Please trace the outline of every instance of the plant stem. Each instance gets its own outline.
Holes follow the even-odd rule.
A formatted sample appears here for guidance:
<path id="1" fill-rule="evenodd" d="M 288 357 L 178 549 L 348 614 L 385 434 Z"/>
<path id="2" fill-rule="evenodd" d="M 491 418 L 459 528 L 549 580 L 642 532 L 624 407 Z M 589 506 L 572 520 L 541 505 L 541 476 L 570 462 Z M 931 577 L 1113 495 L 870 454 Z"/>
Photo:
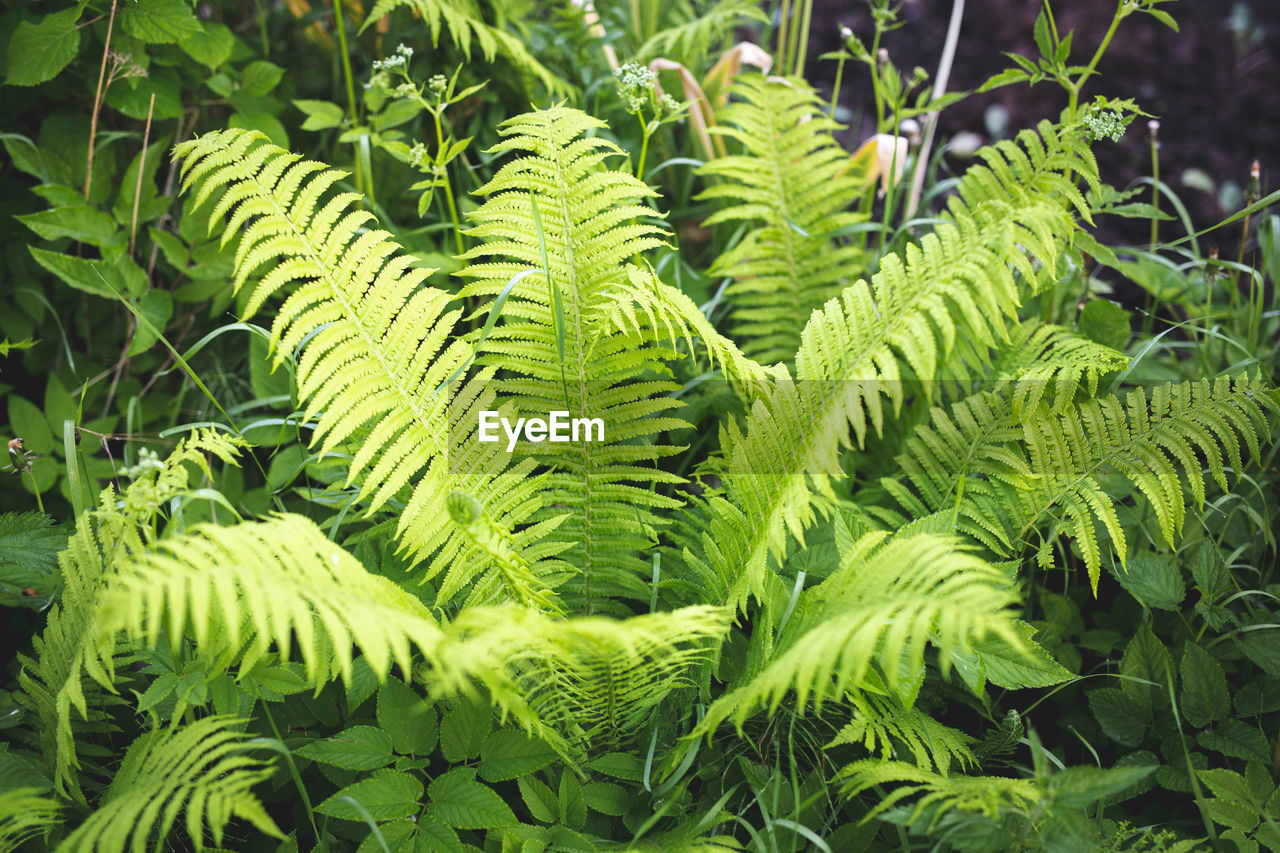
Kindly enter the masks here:
<path id="1" fill-rule="evenodd" d="M 805 68 L 805 60 L 808 48 L 809 31 L 811 26 L 811 20 L 813 0 L 801 0 L 803 3 L 802 22 L 797 30 L 799 42 L 795 58 L 795 74 L 803 77 Z"/>
<path id="2" fill-rule="evenodd" d="M 448 210 L 453 227 L 457 251 L 460 257 L 465 252 L 459 216 L 449 177 L 447 164 L 444 168 L 443 181 Z M 442 157 L 444 153 L 444 142 L 441 121 L 440 111 L 436 110 L 433 114 L 437 143 L 437 157 Z"/>
<path id="3" fill-rule="evenodd" d="M 87 201 L 89 195 L 94 161 L 96 133 L 104 91 L 104 84 L 113 28 L 116 0 L 113 0 L 109 15 L 107 32 L 103 50 L 102 58 L 92 114 L 88 144 L 85 181 L 83 189 L 83 194 Z"/>
<path id="4" fill-rule="evenodd" d="M 150 97 L 149 109 L 144 131 L 142 146 L 139 156 L 139 165 L 131 216 L 130 228 L 129 253 L 132 257 L 135 247 L 138 210 L 139 206 L 149 138 L 154 109 L 155 93 L 153 92 Z"/>
<path id="5" fill-rule="evenodd" d="M 651 133 L 648 124 L 644 121 L 642 113 L 636 114 L 642 125 L 642 145 L 638 160 L 636 176 L 638 180 L 644 181 L 643 174 Z"/>
<path id="6" fill-rule="evenodd" d="M 1149 248 L 1150 252 L 1155 252 L 1158 240 L 1160 192 L 1159 187 L 1160 180 L 1158 130 L 1153 130 L 1151 136 L 1151 152 L 1153 184 L 1152 189 L 1152 205 L 1155 211 L 1151 219 Z M 1159 127 L 1153 122 L 1153 127 Z"/>
<path id="7" fill-rule="evenodd" d="M 923 193 L 926 170 L 937 127 L 939 115 L 939 111 L 931 111 L 925 118 L 926 129 L 923 142 L 917 154 L 915 168 L 913 172 L 911 189 L 903 215 L 904 220 L 909 220 L 916 211 Z M 935 101 L 944 94 L 947 86 L 958 42 L 965 4 L 964 0 L 953 0 L 952 12 L 931 96 Z"/>
<path id="8" fill-rule="evenodd" d="M 45 513 L 40 490 L 34 474 L 34 470 L 32 470 L 27 472 L 30 478 L 37 504 L 38 509 L 41 514 Z"/>
<path id="9" fill-rule="evenodd" d="M 1126 17 L 1125 6 L 1126 0 L 1118 0 L 1117 8 L 1107 32 L 1095 52 L 1089 63 L 1074 83 L 1070 87 L 1070 95 L 1069 110 L 1072 117 L 1076 117 L 1080 92 L 1087 79 L 1094 74 L 1096 68 L 1118 28 L 1121 20 Z"/>
<path id="10" fill-rule="evenodd" d="M 838 100 L 842 82 L 843 71 L 846 58 L 842 49 L 838 62 L 829 108 L 829 115 L 832 120 L 835 120 L 835 115 L 838 104 Z"/>
<path id="11" fill-rule="evenodd" d="M 335 25 L 338 37 L 339 47 L 348 103 L 348 114 L 353 126 L 357 123 L 357 111 L 354 85 L 345 30 L 345 24 L 342 9 L 342 0 L 334 0 Z M 356 185 L 363 193 L 365 190 L 365 177 L 363 173 L 362 161 L 357 147 L 353 157 Z"/>

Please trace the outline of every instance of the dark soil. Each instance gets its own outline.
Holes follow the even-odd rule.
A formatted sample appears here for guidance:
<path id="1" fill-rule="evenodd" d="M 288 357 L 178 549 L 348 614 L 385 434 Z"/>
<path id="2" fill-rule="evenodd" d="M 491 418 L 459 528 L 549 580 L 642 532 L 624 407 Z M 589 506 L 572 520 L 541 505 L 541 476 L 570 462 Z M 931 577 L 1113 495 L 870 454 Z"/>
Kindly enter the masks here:
<path id="1" fill-rule="evenodd" d="M 1240 195 L 1225 184 L 1244 187 L 1252 160 L 1261 160 L 1263 191 L 1270 189 L 1267 176 L 1280 162 L 1280 0 L 1183 0 L 1163 6 L 1181 25 L 1177 34 L 1147 15 L 1135 14 L 1124 20 L 1081 102 L 1095 94 L 1134 98 L 1141 108 L 1159 118 L 1161 175 L 1188 206 L 1197 229 L 1211 226 L 1236 210 Z M 1041 0 L 968 0 L 949 89 L 971 90 L 1012 63 L 1002 53 L 1008 51 L 1034 58 L 1033 26 Z M 1010 134 L 1043 118 L 1056 118 L 1065 104 L 1065 92 L 1049 82 L 1033 87 L 1021 84 L 970 97 L 943 112 L 939 132 L 944 138 L 967 129 L 989 138 L 984 117 L 996 103 L 1007 109 Z M 887 34 L 883 41 L 894 63 L 907 74 L 916 65 L 935 73 L 952 7 L 952 0 L 903 0 L 900 14 L 906 26 Z M 815 58 L 839 47 L 838 26 L 847 25 L 868 44 L 874 28 L 863 0 L 815 0 L 808 77 L 829 94 L 836 63 Z M 1073 63 L 1086 64 L 1108 25 L 1117 0 L 1056 0 L 1054 10 L 1060 32 L 1075 29 Z M 1150 171 L 1149 135 L 1144 121 L 1139 120 L 1119 143 L 1101 142 L 1095 147 L 1104 180 L 1120 188 Z M 850 129 L 854 144 L 873 132 L 874 115 L 866 68 L 847 69 L 840 102 L 855 110 Z M 1122 220 L 1104 224 L 1104 237 L 1114 242 L 1141 243 L 1147 238 L 1146 221 Z M 1182 179 L 1188 170 L 1199 170 L 1213 182 L 1216 193 L 1189 186 Z M 1226 229 L 1205 241 L 1234 247 L 1240 232 Z M 1182 236 L 1180 225 L 1164 223 L 1162 238 Z M 1232 209 L 1224 210 L 1219 197 L 1225 197 Z"/>

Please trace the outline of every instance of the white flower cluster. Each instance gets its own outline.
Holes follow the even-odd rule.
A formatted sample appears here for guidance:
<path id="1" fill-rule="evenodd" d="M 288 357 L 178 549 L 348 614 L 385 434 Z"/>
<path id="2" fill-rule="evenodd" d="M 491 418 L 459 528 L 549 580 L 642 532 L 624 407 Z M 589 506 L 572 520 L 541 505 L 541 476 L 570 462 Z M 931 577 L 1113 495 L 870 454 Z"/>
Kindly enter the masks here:
<path id="1" fill-rule="evenodd" d="M 1085 127 L 1094 140 L 1108 138 L 1114 142 L 1118 142 L 1125 134 L 1127 125 L 1120 112 L 1097 109 L 1092 109 L 1084 118 Z"/>
<path id="2" fill-rule="evenodd" d="M 419 168 L 422 164 L 428 161 L 428 150 L 424 144 L 420 142 L 414 144 L 409 153 L 408 160 L 410 167 Z"/>
<path id="3" fill-rule="evenodd" d="M 413 48 L 403 44 L 399 44 L 394 54 L 382 60 L 375 60 L 372 64 L 372 68 L 373 72 L 389 71 L 406 67 L 413 54 Z"/>
<path id="4" fill-rule="evenodd" d="M 629 111 L 638 112 L 647 105 L 656 79 L 655 73 L 648 68 L 634 62 L 630 62 L 615 69 L 614 73 L 618 81 L 620 95 L 627 102 Z"/>

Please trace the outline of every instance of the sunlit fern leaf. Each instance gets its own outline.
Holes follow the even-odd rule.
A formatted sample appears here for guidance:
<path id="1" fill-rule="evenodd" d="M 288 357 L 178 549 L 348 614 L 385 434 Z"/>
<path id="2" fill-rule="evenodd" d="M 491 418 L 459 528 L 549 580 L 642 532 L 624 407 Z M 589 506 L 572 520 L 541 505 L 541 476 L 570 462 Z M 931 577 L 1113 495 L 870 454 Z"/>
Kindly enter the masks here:
<path id="1" fill-rule="evenodd" d="M 705 576 L 722 578 L 729 588 L 714 590 L 736 606 L 763 593 L 770 555 L 780 559 L 791 536 L 798 538 L 832 494 L 830 478 L 842 476 L 839 451 L 884 424 L 886 403 L 895 411 L 903 400 L 902 377 L 909 374 L 928 380 L 961 335 L 977 339 L 989 347 L 1007 339 L 1020 301 L 1019 287 L 1035 289 L 1040 275 L 1029 254 L 1052 271 L 1061 245 L 1072 235 L 1074 225 L 1066 211 L 1077 171 L 1094 181 L 1091 158 L 1070 135 L 1044 123 L 1039 137 L 1019 136 L 1034 170 L 978 167 L 965 176 L 949 203 L 946 222 L 900 255 L 887 255 L 870 283 L 858 281 L 812 314 L 795 359 L 795 382 L 778 382 L 769 396 L 756 400 L 742 428 L 731 424 L 722 437 L 724 502 L 701 502 L 703 541 L 687 549 L 692 563 L 706 558 Z M 1069 170 L 1051 180 L 1039 178 L 1039 171 Z M 1066 195 L 1047 195 L 1034 189 L 1041 185 Z"/>
<path id="2" fill-rule="evenodd" d="M 1123 401 L 1114 397 L 1086 401 L 1062 415 L 1043 414 L 1024 422 L 1024 440 L 1033 476 L 1030 488 L 1019 492 L 1016 541 L 1026 541 L 1032 530 L 1054 513 L 1060 516 L 1049 536 L 1061 530 L 1072 534 L 1085 562 L 1096 594 L 1102 556 L 1095 531 L 1095 520 L 1105 527 L 1123 564 L 1127 554 L 1126 538 L 1112 499 L 1099 477 L 1115 473 L 1131 481 L 1153 507 L 1163 540 L 1171 547 L 1182 526 L 1185 515 L 1184 487 L 1200 507 L 1205 501 L 1205 469 L 1222 490 L 1229 491 L 1228 469 L 1239 476 L 1246 458 L 1260 459 L 1258 443 L 1280 412 L 1276 391 L 1260 380 L 1243 375 L 1233 379 L 1223 375 L 1214 380 L 1156 386 L 1149 393 L 1132 389 Z"/>
<path id="3" fill-rule="evenodd" d="M 260 266 L 273 265 L 255 286 L 245 311 L 251 313 L 276 294 L 289 289 L 271 328 L 277 364 L 301 344 L 297 365 L 299 395 L 317 426 L 312 437 L 323 456 L 345 443 L 355 443 L 347 483 L 361 480 L 360 493 L 372 513 L 417 480 L 398 520 L 397 535 L 417 559 L 431 559 L 424 574 L 429 578 L 446 568 L 468 543 L 449 519 L 444 499 L 455 487 L 477 498 L 491 518 L 511 530 L 521 525 L 540 506 L 538 478 L 530 476 L 532 463 L 512 465 L 497 453 L 463 460 L 473 443 L 475 411 L 493 402 L 484 377 L 446 387 L 473 355 L 470 345 L 452 333 L 462 310 L 450 304 L 450 294 L 424 284 L 428 274 L 381 229 L 370 228 L 372 214 L 354 207 L 360 196 L 344 192 L 324 201 L 329 188 L 344 174 L 288 153 L 252 131 L 229 130 L 196 138 L 177 147 L 185 188 L 195 188 L 195 206 L 224 190 L 209 219 L 213 228 L 225 214 L 224 241 L 238 235 L 235 285 L 242 288 Z"/>
<path id="4" fill-rule="evenodd" d="M 154 836 L 156 849 L 169 836 L 180 812 L 186 811 L 185 829 L 196 851 L 204 849 L 206 828 L 217 845 L 221 845 L 227 824 L 234 818 L 244 819 L 266 835 L 283 839 L 283 835 L 250 788 L 272 776 L 268 765 L 245 754 L 244 737 L 236 729 L 238 720 L 209 716 L 170 730 L 155 730 L 141 735 L 129 748 L 97 808 L 57 849 L 66 853 L 119 853 L 144 850 Z"/>
<path id="5" fill-rule="evenodd" d="M 865 683 L 883 682 L 894 689 L 904 673 L 922 669 L 927 644 L 935 646 L 944 675 L 954 653 L 970 650 L 972 642 L 992 632 L 1021 647 L 1010 607 L 1017 599 L 1005 572 L 976 557 L 961 539 L 927 534 L 893 538 L 883 545 L 884 532 L 866 534 L 830 577 L 802 595 L 767 664 L 758 673 L 746 672 L 743 682 L 712 704 L 698 731 L 711 732 L 724 720 L 733 719 L 738 726 L 759 707 L 774 710 L 792 690 L 799 709 L 811 700 L 816 708 Z"/>
<path id="6" fill-rule="evenodd" d="M 767 16 L 757 3 L 747 0 L 719 0 L 700 13 L 679 3 L 665 4 L 659 9 L 667 13 L 668 19 L 687 13 L 688 17 L 673 23 L 664 20 L 664 26 L 634 51 L 637 58 L 646 61 L 660 56 L 678 60 L 691 69 L 699 67 L 707 55 L 732 35 L 738 27 L 749 25 L 751 21 L 767 22 Z"/>
<path id="7" fill-rule="evenodd" d="M 547 491 L 555 497 L 543 515 L 569 515 L 551 535 L 568 546 L 560 556 L 578 572 L 559 591 L 573 609 L 622 608 L 621 599 L 647 599 L 645 550 L 651 547 L 663 521 L 658 511 L 680 505 L 657 489 L 681 481 L 656 463 L 677 450 L 655 440 L 662 432 L 688 425 L 668 413 L 680 404 L 669 395 L 677 388 L 665 363 L 676 355 L 675 345 L 697 336 L 731 376 L 756 376 L 760 369 L 717 333 L 689 299 L 658 282 L 651 271 L 632 262 L 640 253 L 665 244 L 651 210 L 639 202 L 655 193 L 628 173 L 609 168 L 606 161 L 621 149 L 597 133 L 605 124 L 579 111 L 559 107 L 515 117 L 500 126 L 504 139 L 491 151 L 516 153 L 479 192 L 486 200 L 470 217 L 476 224 L 470 233 L 481 242 L 466 254 L 464 297 L 495 298 L 510 286 L 501 321 L 484 341 L 480 362 L 503 369 L 494 384 L 503 403 L 515 406 L 518 414 L 546 418 L 550 412 L 565 411 L 569 418 L 599 419 L 604 423 L 603 440 L 524 446 L 518 451 L 550 468 Z"/>
<path id="8" fill-rule="evenodd" d="M 572 93 L 572 86 L 545 66 L 528 48 L 522 39 L 500 28 L 487 23 L 474 0 L 378 0 L 367 15 L 361 31 L 398 8 L 408 8 L 417 13 L 429 28 L 433 45 L 438 45 L 442 27 L 467 58 L 471 59 L 473 43 L 478 46 L 486 61 L 492 62 L 499 54 L 521 73 L 538 81 L 552 94 L 562 96 Z"/>
<path id="9" fill-rule="evenodd" d="M 848 168 L 848 155 L 830 136 L 837 125 L 825 116 L 814 92 L 801 80 L 743 75 L 732 90 L 738 98 L 716 117 L 721 126 L 713 130 L 740 143 L 744 153 L 710 160 L 699 172 L 715 181 L 698 198 L 726 200 L 728 204 L 703 222 L 708 226 L 723 222 L 746 222 L 752 227 L 738 244 L 725 251 L 713 265 L 712 274 L 735 278 L 728 291 L 736 335 L 749 355 L 767 363 L 792 359 L 800 343 L 801 331 L 810 314 L 851 282 L 863 266 L 862 250 L 829 235 L 866 218 L 847 211 L 862 187 Z"/>
<path id="10" fill-rule="evenodd" d="M 113 731 L 112 712 L 120 701 L 83 682 L 86 670 L 92 672 L 96 662 L 89 631 L 104 587 L 116 571 L 115 560 L 123 554 L 142 552 L 155 513 L 169 501 L 187 490 L 191 469 L 210 477 L 209 457 L 232 463 L 240 443 L 214 430 L 201 430 L 178 442 L 168 458 L 145 469 L 119 496 L 110 486 L 102 492 L 96 511 L 80 515 L 66 548 L 57 555 L 63 591 L 49 611 L 43 631 L 33 639 L 33 656 L 19 655 L 21 692 L 14 697 L 39 721 L 35 738 L 52 773 L 56 792 L 83 803 L 84 797 L 75 770 L 81 766 L 77 751 L 78 734 Z M 128 661 L 129 650 L 118 651 Z M 72 707 L 81 719 L 73 719 Z"/>
<path id="11" fill-rule="evenodd" d="M 945 725 L 913 707 L 905 707 L 896 699 L 863 692 L 853 692 L 847 697 L 854 712 L 850 721 L 843 726 L 827 748 L 847 744 L 859 744 L 872 754 L 889 761 L 904 751 L 910 753 L 917 767 L 928 769 L 934 768 L 945 776 L 954 762 L 962 768 L 975 764 L 976 760 L 970 746 L 975 740 L 965 733 Z"/>
<path id="12" fill-rule="evenodd" d="M 1041 800 L 1042 792 L 1032 780 L 983 776 L 945 775 L 906 763 L 879 759 L 863 759 L 847 765 L 838 774 L 845 780 L 841 790 L 847 797 L 855 797 L 869 790 L 893 786 L 878 804 L 868 812 L 863 821 L 869 820 L 907 799 L 919 796 L 911 812 L 912 822 L 928 811 L 932 812 L 931 828 L 948 813 L 957 811 L 980 814 L 990 819 L 997 819 L 1006 807 L 1025 812 Z"/>
<path id="13" fill-rule="evenodd" d="M 1000 392 L 1007 383 L 1013 386 L 1011 405 L 1013 417 L 1019 421 L 1039 409 L 1040 400 L 1045 399 L 1053 413 L 1060 414 L 1067 410 L 1082 387 L 1089 397 L 1096 396 L 1100 378 L 1128 367 L 1128 358 L 1111 348 L 1078 335 L 1062 327 L 1032 321 L 1021 324 L 1012 335 L 1010 343 L 998 349 L 992 358 L 991 390 Z"/>
<path id="14" fill-rule="evenodd" d="M 56 801 L 43 795 L 39 788 L 12 788 L 4 791 L 0 799 L 0 853 L 10 853 L 17 850 L 26 842 L 48 831 L 62 821 L 61 805 Z"/>

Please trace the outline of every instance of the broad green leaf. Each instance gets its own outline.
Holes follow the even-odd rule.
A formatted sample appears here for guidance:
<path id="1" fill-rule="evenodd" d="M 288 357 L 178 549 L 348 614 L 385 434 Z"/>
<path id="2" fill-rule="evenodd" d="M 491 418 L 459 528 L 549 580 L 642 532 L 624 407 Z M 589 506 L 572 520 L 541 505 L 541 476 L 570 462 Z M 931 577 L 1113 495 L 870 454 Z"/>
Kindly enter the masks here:
<path id="1" fill-rule="evenodd" d="M 458 763 L 478 757 L 491 727 L 491 714 L 487 708 L 464 698 L 456 705 L 445 713 L 440 728 L 440 745 L 443 756 L 451 763 Z"/>
<path id="2" fill-rule="evenodd" d="M 365 725 L 350 727 L 328 738 L 311 742 L 296 750 L 296 754 L 304 758 L 332 766 L 352 770 L 367 770 L 382 767 L 394 761 L 391 736 L 379 728 Z"/>
<path id="3" fill-rule="evenodd" d="M 379 727 L 390 736 L 393 749 L 400 754 L 421 756 L 428 755 L 435 749 L 439 728 L 436 710 L 425 702 L 411 687 L 396 679 L 390 679 L 378 689 L 376 712 Z"/>
<path id="4" fill-rule="evenodd" d="M 28 249 L 39 265 L 73 288 L 104 298 L 114 300 L 122 296 L 139 296 L 146 288 L 146 277 L 144 271 L 129 257 L 123 256 L 111 264 L 101 261 L 93 261 L 32 246 Z"/>
<path id="5" fill-rule="evenodd" d="M 1280 679 L 1269 677 L 1260 677 L 1248 683 L 1235 694 L 1234 701 L 1237 712 L 1246 716 L 1258 716 L 1280 710 Z"/>
<path id="6" fill-rule="evenodd" d="M 9 435 L 5 438 L 23 438 L 25 450 L 45 456 L 51 453 L 54 447 L 54 439 L 53 434 L 41 410 L 27 399 L 16 394 L 8 395 L 7 411 L 9 422 Z"/>
<path id="7" fill-rule="evenodd" d="M 1224 721 L 1217 729 L 1198 732 L 1196 739 L 1198 744 L 1205 748 L 1233 758 L 1259 762 L 1270 762 L 1272 757 L 1271 742 L 1257 727 L 1233 718 Z"/>
<path id="8" fill-rule="evenodd" d="M 418 822 L 413 853 L 462 853 L 476 849 L 471 847 L 464 847 L 453 828 L 447 825 L 429 809 Z"/>
<path id="9" fill-rule="evenodd" d="M 519 790 L 527 808 L 535 820 L 550 824 L 556 822 L 558 818 L 559 808 L 555 793 L 543 782 L 535 776 L 519 777 L 517 783 Z"/>
<path id="10" fill-rule="evenodd" d="M 1104 733 L 1119 743 L 1130 746 L 1135 746 L 1142 742 L 1150 716 L 1141 704 L 1129 698 L 1119 690 L 1114 688 L 1103 688 L 1087 693 L 1087 700 L 1096 720 Z"/>
<path id="11" fill-rule="evenodd" d="M 132 0 L 121 5 L 119 16 L 119 25 L 125 33 L 149 44 L 164 44 L 178 42 L 193 34 L 201 32 L 202 28 L 189 5 L 181 0 Z"/>
<path id="12" fill-rule="evenodd" d="M 356 807 L 343 799 L 349 797 L 357 801 L 375 820 L 382 821 L 404 818 L 418 812 L 423 793 L 423 784 L 418 778 L 410 774 L 381 768 L 368 777 L 343 788 L 316 806 L 315 811 L 335 818 L 354 821 L 363 821 L 363 816 Z"/>
<path id="13" fill-rule="evenodd" d="M 1205 727 L 1215 720 L 1222 721 L 1230 711 L 1230 695 L 1224 671 L 1216 659 L 1208 652 L 1193 642 L 1188 642 L 1184 648 L 1180 666 L 1181 684 L 1180 699 L 1181 709 L 1185 717 L 1194 727 Z"/>
<path id="14" fill-rule="evenodd" d="M 1181 571 L 1170 555 L 1143 553 L 1135 556 L 1128 561 L 1127 567 L 1115 568 L 1115 574 L 1121 585 L 1148 608 L 1177 611 L 1185 596 L 1185 588 Z"/>
<path id="15" fill-rule="evenodd" d="M 1228 769 L 1200 770 L 1197 774 L 1201 781 L 1207 786 L 1214 796 L 1229 802 L 1250 803 L 1254 800 L 1253 794 L 1245 778 L 1238 773 Z"/>
<path id="16" fill-rule="evenodd" d="M 245 67 L 241 75 L 241 92 L 252 97 L 257 97 L 267 94 L 279 83 L 285 70 L 274 63 L 264 60 L 255 60 Z"/>
<path id="17" fill-rule="evenodd" d="M 1203 541 L 1191 551 L 1180 555 L 1189 566 L 1196 587 L 1212 598 L 1230 589 L 1232 585 L 1231 577 L 1221 553 L 1212 542 Z"/>
<path id="18" fill-rule="evenodd" d="M 600 756 L 587 763 L 587 767 L 595 771 L 612 777 L 629 781 L 638 782 L 643 779 L 644 769 L 644 762 L 642 758 L 631 753 L 611 752 Z"/>
<path id="19" fill-rule="evenodd" d="M 87 205 L 79 204 L 14 217 L 47 241 L 67 238 L 101 247 L 117 237 L 119 229 L 115 220 L 107 214 Z"/>
<path id="20" fill-rule="evenodd" d="M 173 299 L 167 291 L 153 289 L 146 292 L 139 303 L 139 311 L 150 325 L 139 322 L 130 348 L 130 355 L 136 355 L 149 349 L 158 339 L 157 332 L 163 333 L 173 313 Z"/>
<path id="21" fill-rule="evenodd" d="M 593 810 L 603 814 L 614 816 L 621 816 L 629 810 L 632 804 L 633 796 L 620 786 L 610 782 L 592 782 L 582 786 L 582 795 L 587 806 Z"/>
<path id="22" fill-rule="evenodd" d="M 1028 649 L 1027 653 L 1020 652 L 998 635 L 989 635 L 973 643 L 972 648 L 985 668 L 987 679 L 996 686 L 1007 689 L 1051 686 L 1071 679 L 1075 676 L 1063 667 L 1032 639 L 1036 629 L 1020 620 L 1016 626 Z"/>
<path id="23" fill-rule="evenodd" d="M 300 127 L 304 130 L 312 131 L 338 127 L 342 122 L 345 115 L 341 107 L 331 102 L 319 100 L 298 99 L 291 102 L 308 117 Z"/>
<path id="24" fill-rule="evenodd" d="M 1168 651 L 1147 623 L 1140 625 L 1125 649 L 1120 666 L 1120 673 L 1128 679 L 1120 681 L 1120 689 L 1128 697 L 1142 703 L 1147 707 L 1163 707 L 1168 704 L 1168 679 L 1173 674 L 1172 659 Z M 1137 679 L 1153 683 L 1149 685 L 1129 679 Z"/>
<path id="25" fill-rule="evenodd" d="M 576 774 L 566 767 L 562 770 L 558 794 L 559 812 L 560 822 L 573 829 L 582 829 L 586 821 L 586 803 L 583 797 L 581 785 Z"/>
<path id="26" fill-rule="evenodd" d="M 189 34 L 179 42 L 179 47 L 193 59 L 211 69 L 216 69 L 230 57 L 235 44 L 235 38 L 230 29 L 223 24 L 210 22 L 203 25 L 203 31 Z"/>
<path id="27" fill-rule="evenodd" d="M 1122 352 L 1131 335 L 1130 320 L 1130 313 L 1117 305 L 1104 299 L 1095 299 L 1086 303 L 1080 314 L 1078 321 L 1078 330 L 1081 335 L 1091 340 Z"/>
<path id="28" fill-rule="evenodd" d="M 1139 766 L 1106 768 L 1079 766 L 1060 771 L 1051 777 L 1049 787 L 1050 795 L 1055 804 L 1069 808 L 1079 808 L 1088 806 L 1099 800 L 1137 784 L 1154 772 L 1155 766 Z"/>
<path id="29" fill-rule="evenodd" d="M 498 794 L 485 785 L 474 780 L 474 771 L 470 768 L 456 768 L 436 778 L 429 786 L 428 793 L 431 803 L 430 811 L 449 826 L 462 829 L 485 829 L 510 825 L 517 822 L 511 810 Z"/>
<path id="30" fill-rule="evenodd" d="M 27 21 L 20 22 L 14 30 L 8 46 L 6 83 L 17 86 L 33 86 L 54 78 L 76 57 L 80 43 L 80 31 L 76 25 L 84 5 L 80 3 L 73 7 L 44 16 L 37 24 Z"/>
<path id="31" fill-rule="evenodd" d="M 1250 630 L 1237 633 L 1234 637 L 1237 647 L 1269 676 L 1280 678 L 1280 630 L 1264 628 L 1257 630 Z"/>
<path id="32" fill-rule="evenodd" d="M 157 69 L 146 78 L 130 78 L 112 85 L 105 98 L 108 104 L 122 113 L 141 122 L 145 121 L 150 110 L 154 122 L 175 119 L 182 115 L 182 88 L 180 76 L 168 69 Z M 153 105 L 150 97 L 154 94 L 155 98 Z"/>
<path id="33" fill-rule="evenodd" d="M 533 773 L 551 763 L 557 756 L 553 749 L 540 739 L 532 737 L 521 731 L 513 729 L 499 729 L 488 736 L 481 750 L 481 762 L 478 769 L 480 777 L 488 781 L 503 781 Z"/>

